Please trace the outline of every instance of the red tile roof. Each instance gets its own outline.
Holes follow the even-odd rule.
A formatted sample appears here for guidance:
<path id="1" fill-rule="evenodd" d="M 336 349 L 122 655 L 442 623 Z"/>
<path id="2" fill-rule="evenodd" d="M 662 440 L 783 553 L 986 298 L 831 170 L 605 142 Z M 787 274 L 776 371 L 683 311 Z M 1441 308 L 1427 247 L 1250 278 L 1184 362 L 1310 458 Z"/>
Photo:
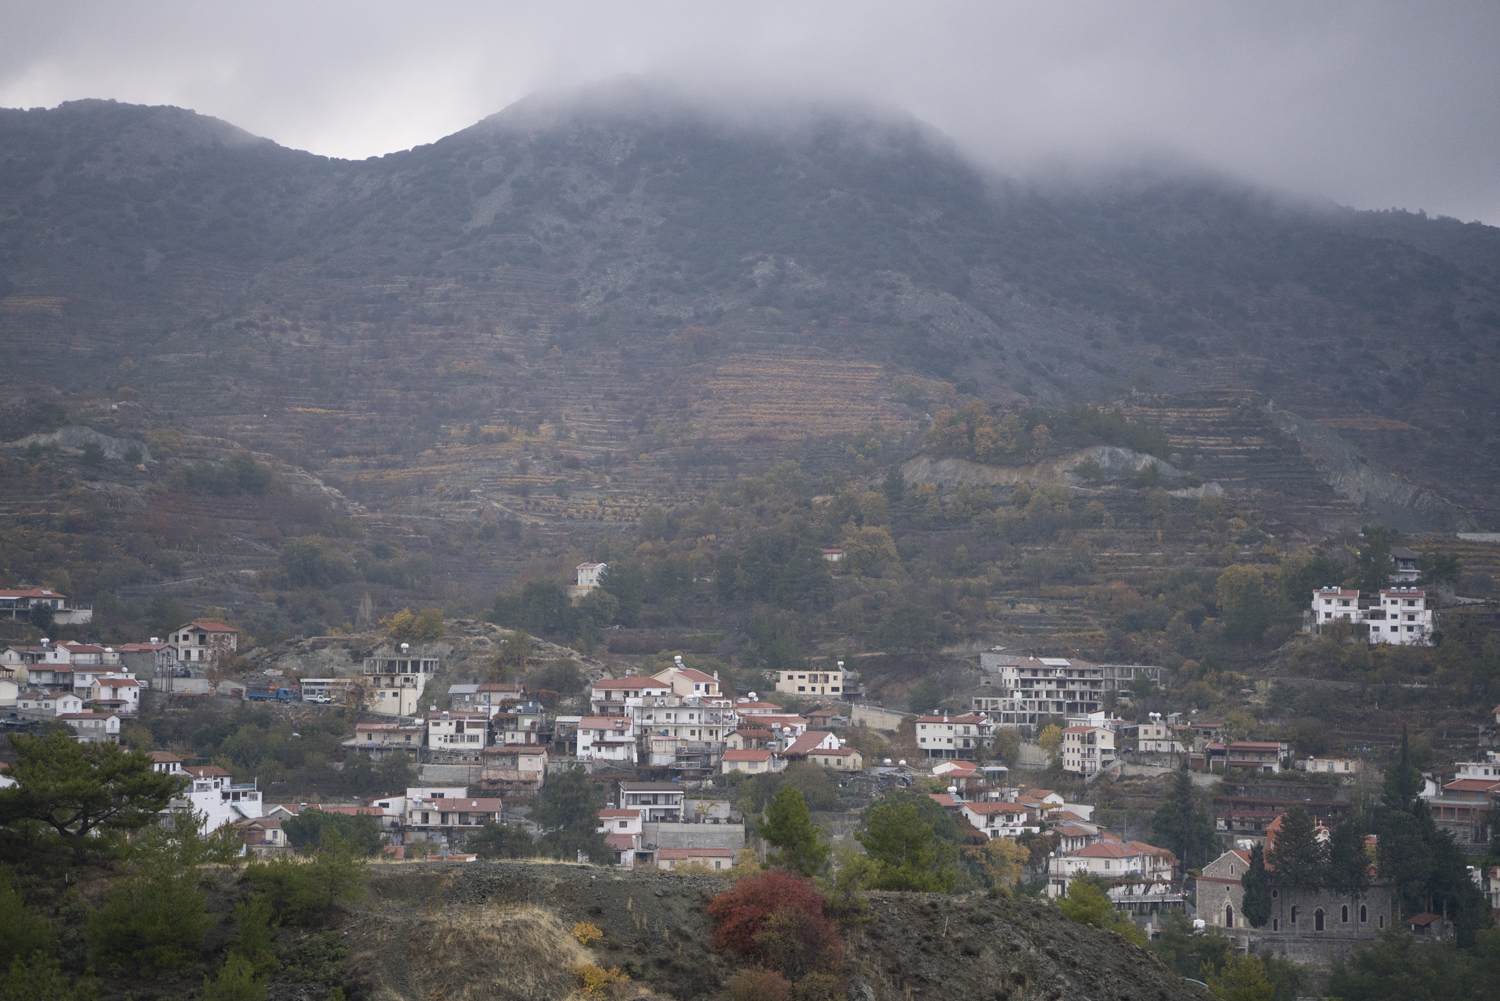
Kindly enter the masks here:
<path id="1" fill-rule="evenodd" d="M 770 760 L 772 752 L 768 750 L 729 750 L 724 753 L 723 760 L 728 761 L 762 762 Z"/>

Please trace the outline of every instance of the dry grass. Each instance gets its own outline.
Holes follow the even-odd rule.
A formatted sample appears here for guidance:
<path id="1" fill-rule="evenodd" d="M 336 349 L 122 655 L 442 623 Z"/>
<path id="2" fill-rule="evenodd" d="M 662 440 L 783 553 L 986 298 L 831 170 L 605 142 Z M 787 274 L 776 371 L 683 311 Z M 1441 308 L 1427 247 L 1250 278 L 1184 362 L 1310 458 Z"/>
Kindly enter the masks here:
<path id="1" fill-rule="evenodd" d="M 551 912 L 533 905 L 506 906 L 478 905 L 445 907 L 406 923 L 389 925 L 375 935 L 371 951 L 356 961 L 375 974 L 376 987 L 373 996 L 381 1001 L 441 997 L 448 1001 L 487 1001 L 498 998 L 566 998 L 577 987 L 573 967 L 594 962 L 594 955 L 576 940 L 565 925 Z"/>

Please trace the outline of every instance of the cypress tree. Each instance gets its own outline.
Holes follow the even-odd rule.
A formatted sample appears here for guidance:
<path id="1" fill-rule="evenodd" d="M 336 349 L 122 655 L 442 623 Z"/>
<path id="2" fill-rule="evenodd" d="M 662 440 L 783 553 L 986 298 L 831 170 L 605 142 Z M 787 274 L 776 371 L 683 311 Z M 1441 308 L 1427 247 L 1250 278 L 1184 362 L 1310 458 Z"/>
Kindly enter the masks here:
<path id="1" fill-rule="evenodd" d="M 1268 859 L 1275 871 L 1275 881 L 1282 885 L 1314 889 L 1321 887 L 1327 878 L 1327 860 L 1323 845 L 1318 842 L 1313 819 L 1299 807 L 1293 807 L 1283 814 Z"/>
<path id="2" fill-rule="evenodd" d="M 1404 725 L 1397 761 L 1387 769 L 1382 796 L 1382 804 L 1386 809 L 1394 811 L 1410 811 L 1414 803 L 1419 802 L 1419 795 L 1423 787 L 1423 779 L 1420 769 L 1412 762 L 1407 729 Z"/>
<path id="3" fill-rule="evenodd" d="M 1270 881 L 1264 863 L 1264 854 L 1261 846 L 1257 845 L 1251 850 L 1248 870 L 1242 878 L 1243 898 L 1241 908 L 1243 917 L 1255 928 L 1263 927 L 1270 919 L 1272 908 L 1271 900 Z"/>

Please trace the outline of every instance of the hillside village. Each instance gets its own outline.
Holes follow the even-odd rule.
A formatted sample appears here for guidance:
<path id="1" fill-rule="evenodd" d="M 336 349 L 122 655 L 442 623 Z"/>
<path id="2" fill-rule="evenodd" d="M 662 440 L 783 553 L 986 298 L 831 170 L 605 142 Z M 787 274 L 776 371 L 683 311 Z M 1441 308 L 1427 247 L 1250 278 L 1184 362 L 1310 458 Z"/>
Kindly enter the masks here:
<path id="1" fill-rule="evenodd" d="M 921 792 L 953 821 L 964 846 L 1007 840 L 1023 849 L 1017 880 L 1047 899 L 1065 899 L 1080 876 L 1100 883 L 1114 908 L 1152 939 L 1176 916 L 1229 935 L 1241 949 L 1323 966 L 1404 922 L 1389 884 L 1378 878 L 1342 894 L 1321 888 L 1281 899 L 1269 925 L 1253 927 L 1245 920 L 1242 882 L 1253 851 L 1272 856 L 1289 811 L 1308 816 L 1324 846 L 1379 780 L 1379 763 L 1357 754 L 1298 757 L 1287 740 L 1263 738 L 1240 722 L 1132 710 L 1173 677 L 1164 667 L 983 651 L 974 656 L 975 693 L 965 709 L 923 714 L 898 712 L 864 699 L 860 674 L 841 661 L 764 672 L 766 694 L 735 695 L 721 676 L 691 667 L 679 653 L 658 671 L 614 677 L 594 663 L 578 692 L 529 691 L 524 681 L 452 681 L 475 664 L 457 669 L 453 639 L 323 641 L 323 663 L 341 646 L 345 668 L 314 677 L 300 655 L 241 651 L 237 627 L 197 618 L 145 642 L 109 647 L 45 639 L 0 650 L 0 710 L 11 728 L 68 727 L 80 742 L 119 742 L 140 713 L 176 712 L 191 703 L 233 713 L 235 705 L 273 706 L 297 719 L 340 712 L 353 724 L 342 740 L 346 761 L 398 762 L 415 783 L 362 799 L 273 802 L 254 775 L 237 777 L 222 765 L 148 747 L 154 770 L 183 782 L 170 811 L 192 810 L 204 834 L 231 829 L 247 856 L 273 857 L 296 850 L 282 824 L 311 810 L 374 819 L 388 860 L 473 861 L 469 840 L 499 824 L 542 835 L 530 809 L 553 775 L 581 767 L 604 800 L 596 823 L 611 856 L 602 860 L 630 870 L 727 872 L 747 855 L 764 856 L 759 816 L 746 814 L 740 788 L 760 777 L 822 773 L 848 816 L 895 790 Z M 1423 589 L 1404 582 L 1363 601 L 1358 590 L 1324 587 L 1312 592 L 1305 618 L 1311 636 L 1366 623 L 1368 644 L 1420 645 L 1432 641 L 1437 604 Z M 1123 790 L 1158 787 L 1183 769 L 1211 796 L 1213 845 L 1196 865 L 1147 840 L 1141 821 L 1112 808 Z M 1430 770 L 1419 794 L 1439 829 L 1471 856 L 1489 853 L 1491 812 L 1500 801 L 1500 756 L 1489 750 L 1481 760 L 1457 762 L 1452 776 Z M 17 616 L 43 605 L 55 623 L 89 621 L 62 593 L 25 588 L 0 592 Z M 481 622 L 438 623 L 491 649 L 546 642 Z M 1411 934 L 1450 938 L 1457 928 L 1450 915 L 1425 913 L 1404 920 Z M 570 599 L 581 602 L 607 579 L 606 563 L 580 565 Z M 1470 877 L 1500 915 L 1500 869 L 1469 866 Z M 849 831 L 837 811 L 819 813 L 830 830 Z M 1050 775 L 1067 793 L 1033 784 Z"/>

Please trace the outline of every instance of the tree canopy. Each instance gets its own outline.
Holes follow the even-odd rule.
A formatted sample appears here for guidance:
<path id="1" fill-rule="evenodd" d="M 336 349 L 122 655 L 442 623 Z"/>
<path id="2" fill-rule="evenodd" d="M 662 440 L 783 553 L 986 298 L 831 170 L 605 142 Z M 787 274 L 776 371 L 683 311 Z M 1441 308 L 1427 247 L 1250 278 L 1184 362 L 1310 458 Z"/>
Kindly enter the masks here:
<path id="1" fill-rule="evenodd" d="M 767 809 L 767 818 L 760 828 L 761 837 L 780 850 L 768 858 L 773 865 L 782 865 L 805 876 L 812 876 L 826 864 L 831 847 L 822 837 L 818 828 L 811 823 L 809 811 L 801 789 L 785 784 L 775 795 Z"/>
<path id="2" fill-rule="evenodd" d="M 923 819 L 915 803 L 910 801 L 894 801 L 888 797 L 871 806 L 865 813 L 865 830 L 854 835 L 878 867 L 872 886 L 878 889 L 951 893 L 957 881 L 953 844 L 934 835 L 934 826 Z"/>
<path id="3" fill-rule="evenodd" d="M 151 758 L 142 750 L 125 751 L 112 742 L 81 744 L 70 733 L 58 731 L 39 737 L 16 733 L 10 737 L 17 758 L 7 774 L 18 784 L 0 791 L 0 825 L 11 828 L 19 821 L 33 821 L 54 832 L 80 854 L 87 846 L 86 838 L 95 833 L 125 833 L 137 831 L 154 822 L 183 785 L 183 779 L 154 772 Z"/>

